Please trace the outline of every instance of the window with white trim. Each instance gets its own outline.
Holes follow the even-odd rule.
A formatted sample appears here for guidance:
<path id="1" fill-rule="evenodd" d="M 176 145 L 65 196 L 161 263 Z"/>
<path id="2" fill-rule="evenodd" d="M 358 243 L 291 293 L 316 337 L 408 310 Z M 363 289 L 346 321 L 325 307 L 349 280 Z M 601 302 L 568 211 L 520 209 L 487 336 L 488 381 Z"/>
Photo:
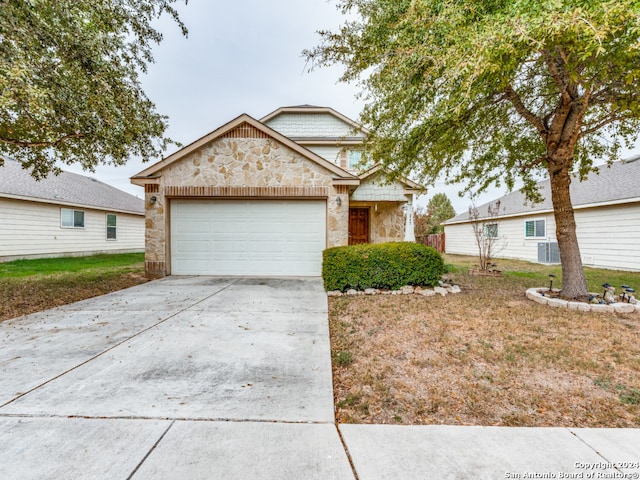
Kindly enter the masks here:
<path id="1" fill-rule="evenodd" d="M 85 228 L 85 218 L 84 211 L 77 210 L 64 208 L 61 208 L 61 227 L 66 228 Z"/>
<path id="2" fill-rule="evenodd" d="M 544 238 L 546 235 L 546 219 L 541 219 L 539 220 L 529 220 L 525 221 L 525 238 Z"/>
<path id="3" fill-rule="evenodd" d="M 106 240 L 117 240 L 117 218 L 116 214 L 106 214 Z"/>

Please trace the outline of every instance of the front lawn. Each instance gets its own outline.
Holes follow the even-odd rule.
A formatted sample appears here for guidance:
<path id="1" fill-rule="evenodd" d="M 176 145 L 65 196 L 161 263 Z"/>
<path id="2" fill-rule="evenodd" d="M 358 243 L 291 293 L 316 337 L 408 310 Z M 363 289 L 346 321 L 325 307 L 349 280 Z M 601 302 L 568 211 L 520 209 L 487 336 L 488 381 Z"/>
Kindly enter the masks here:
<path id="1" fill-rule="evenodd" d="M 596 314 L 549 308 L 527 300 L 524 294 L 526 288 L 548 286 L 548 273 L 555 273 L 560 281 L 560 268 L 515 261 L 498 261 L 498 267 L 505 272 L 502 278 L 468 276 L 466 271 L 473 262 L 472 257 L 447 256 L 446 262 L 454 266 L 451 276 L 462 288 L 462 294 L 426 298 L 418 295 L 336 297 L 329 300 L 335 398 L 338 422 L 362 423 L 604 427 L 640 427 L 640 314 Z M 640 288 L 640 273 L 587 269 L 590 289 L 597 292 L 603 282 Z"/>
<path id="2" fill-rule="evenodd" d="M 0 263 L 0 321 L 93 297 L 146 282 L 144 275 L 144 253 L 134 253 L 132 254 L 110 254 L 82 257 L 27 260 Z"/>

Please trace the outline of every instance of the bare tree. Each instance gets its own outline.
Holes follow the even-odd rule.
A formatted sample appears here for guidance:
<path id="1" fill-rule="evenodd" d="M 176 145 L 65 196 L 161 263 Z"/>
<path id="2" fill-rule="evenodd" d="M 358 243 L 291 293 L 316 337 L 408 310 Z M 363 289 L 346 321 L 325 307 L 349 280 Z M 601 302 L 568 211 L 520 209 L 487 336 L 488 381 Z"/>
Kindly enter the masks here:
<path id="1" fill-rule="evenodd" d="M 477 246 L 478 246 L 479 270 L 490 270 L 492 266 L 492 261 L 495 255 L 505 247 L 505 243 L 500 243 L 501 238 L 499 235 L 499 225 L 497 219 L 500 209 L 500 199 L 494 203 L 487 206 L 487 215 L 482 217 L 478 209 L 473 202 L 469 209 L 469 217 L 472 222 L 472 226 Z"/>

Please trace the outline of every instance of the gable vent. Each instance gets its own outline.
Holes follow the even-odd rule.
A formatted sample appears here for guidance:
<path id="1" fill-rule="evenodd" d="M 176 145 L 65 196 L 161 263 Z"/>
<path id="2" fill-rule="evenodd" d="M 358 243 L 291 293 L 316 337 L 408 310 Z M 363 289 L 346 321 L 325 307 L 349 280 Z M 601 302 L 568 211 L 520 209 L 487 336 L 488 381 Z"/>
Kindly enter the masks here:
<path id="1" fill-rule="evenodd" d="M 239 126 L 223 135 L 222 138 L 270 138 L 270 136 L 260 130 L 245 122 Z"/>

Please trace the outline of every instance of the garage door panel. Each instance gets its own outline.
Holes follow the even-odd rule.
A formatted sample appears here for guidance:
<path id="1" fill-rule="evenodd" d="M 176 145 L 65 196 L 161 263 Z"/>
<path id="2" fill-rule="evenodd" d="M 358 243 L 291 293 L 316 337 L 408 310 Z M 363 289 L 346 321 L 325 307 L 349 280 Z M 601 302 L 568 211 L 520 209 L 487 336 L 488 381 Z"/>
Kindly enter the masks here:
<path id="1" fill-rule="evenodd" d="M 282 201 L 260 200 L 216 201 L 212 200 L 174 200 L 171 207 L 172 274 L 250 275 L 320 275 L 322 251 L 325 247 L 326 225 L 326 201 Z"/>
<path id="2" fill-rule="evenodd" d="M 208 221 L 199 220 L 201 221 L 181 221 L 177 222 L 177 226 L 178 230 L 184 232 L 184 233 L 195 234 L 201 233 L 205 234 L 209 234 L 209 225 Z"/>
<path id="3" fill-rule="evenodd" d="M 202 241 L 177 241 L 176 246 L 175 253 L 179 254 L 182 253 L 192 253 L 196 254 L 198 253 L 209 254 L 210 250 L 209 240 L 204 240 Z"/>

